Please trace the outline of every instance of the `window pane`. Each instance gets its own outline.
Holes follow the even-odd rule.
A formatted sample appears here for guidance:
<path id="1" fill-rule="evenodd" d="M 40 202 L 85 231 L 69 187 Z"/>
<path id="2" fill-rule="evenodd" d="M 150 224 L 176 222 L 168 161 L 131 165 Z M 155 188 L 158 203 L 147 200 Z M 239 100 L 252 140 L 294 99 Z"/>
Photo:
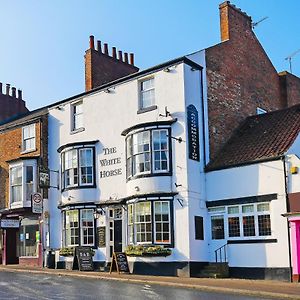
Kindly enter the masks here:
<path id="1" fill-rule="evenodd" d="M 262 236 L 267 236 L 271 235 L 271 228 L 270 215 L 260 215 L 259 214 L 258 219 L 259 235 Z"/>
<path id="2" fill-rule="evenodd" d="M 228 207 L 228 214 L 238 214 L 239 212 L 239 206 L 231 206 L 233 207 Z"/>
<path id="3" fill-rule="evenodd" d="M 262 204 L 257 204 L 257 211 L 259 212 L 268 211 L 270 210 L 269 205 L 269 203 L 260 203 Z"/>
<path id="4" fill-rule="evenodd" d="M 229 237 L 239 237 L 240 235 L 240 226 L 239 217 L 229 217 L 228 220 L 228 231 Z"/>
<path id="5" fill-rule="evenodd" d="M 94 215 L 93 217 L 94 210 L 92 209 L 82 209 L 81 212 L 81 229 L 82 241 L 82 245 L 93 245 L 94 243 Z"/>
<path id="6" fill-rule="evenodd" d="M 222 216 L 211 216 L 211 223 L 212 235 L 212 239 L 224 239 L 224 217 Z"/>
<path id="7" fill-rule="evenodd" d="M 135 218 L 136 222 L 136 242 L 139 243 L 148 242 L 146 243 L 152 242 L 152 234 L 151 213 L 151 203 L 149 202 L 141 202 L 136 204 L 135 205 L 135 214 L 136 214 Z"/>
<path id="8" fill-rule="evenodd" d="M 242 208 L 242 212 L 245 213 L 253 212 L 254 210 L 254 205 L 243 205 Z"/>
<path id="9" fill-rule="evenodd" d="M 243 228 L 244 236 L 255 236 L 255 227 L 254 216 L 244 216 L 243 219 Z"/>

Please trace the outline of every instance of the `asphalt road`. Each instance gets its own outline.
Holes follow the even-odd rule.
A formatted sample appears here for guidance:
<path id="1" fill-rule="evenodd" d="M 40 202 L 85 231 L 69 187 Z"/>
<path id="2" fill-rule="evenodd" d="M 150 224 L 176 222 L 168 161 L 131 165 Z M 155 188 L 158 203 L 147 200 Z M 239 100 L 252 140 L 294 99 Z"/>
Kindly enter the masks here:
<path id="1" fill-rule="evenodd" d="M 237 296 L 225 294 L 209 293 L 190 289 L 186 289 L 167 287 L 156 285 L 144 285 L 86 278 L 76 278 L 64 276 L 47 275 L 27 273 L 0 272 L 0 299 L 29 299 L 40 300 L 59 299 L 63 300 L 76 299 L 110 299 L 114 300 L 123 299 L 149 299 L 158 300 L 162 299 L 207 300 L 242 300 L 263 299 L 245 296 Z"/>

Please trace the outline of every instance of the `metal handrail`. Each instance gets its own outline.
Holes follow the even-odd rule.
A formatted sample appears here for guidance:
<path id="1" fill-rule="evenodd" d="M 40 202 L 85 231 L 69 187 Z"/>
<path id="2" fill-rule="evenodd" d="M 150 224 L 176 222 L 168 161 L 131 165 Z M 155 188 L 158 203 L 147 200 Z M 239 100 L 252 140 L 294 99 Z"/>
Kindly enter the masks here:
<path id="1" fill-rule="evenodd" d="M 218 254 L 219 252 L 220 262 L 226 262 L 227 262 L 227 246 L 228 244 L 227 243 L 223 245 L 222 246 L 215 250 L 215 260 L 217 264 L 218 261 Z M 223 261 L 222 256 L 222 251 L 223 249 L 224 257 L 224 261 Z"/>

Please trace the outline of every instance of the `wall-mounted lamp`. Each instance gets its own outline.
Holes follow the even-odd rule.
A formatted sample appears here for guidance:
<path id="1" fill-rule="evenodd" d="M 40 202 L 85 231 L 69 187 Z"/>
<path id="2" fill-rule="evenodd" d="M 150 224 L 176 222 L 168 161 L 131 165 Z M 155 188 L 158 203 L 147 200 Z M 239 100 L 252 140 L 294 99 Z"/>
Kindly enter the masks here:
<path id="1" fill-rule="evenodd" d="M 140 188 L 137 186 L 134 187 L 134 188 L 136 192 L 140 191 Z"/>
<path id="2" fill-rule="evenodd" d="M 165 72 L 170 72 L 171 71 L 169 67 L 167 67 L 162 70 Z"/>
<path id="3" fill-rule="evenodd" d="M 104 210 L 101 208 L 97 209 L 96 209 L 93 214 L 95 220 L 96 219 L 97 219 L 101 216 L 105 215 L 105 210 Z"/>
<path id="4" fill-rule="evenodd" d="M 70 201 L 75 198 L 72 196 L 68 196 L 67 200 Z"/>
<path id="5" fill-rule="evenodd" d="M 293 165 L 290 169 L 291 174 L 297 174 L 298 172 L 298 167 L 294 166 Z"/>
<path id="6" fill-rule="evenodd" d="M 170 136 L 170 138 L 175 140 L 179 142 L 179 143 L 183 142 L 183 139 L 181 137 L 177 138 L 177 137 Z M 167 136 L 169 136 L 168 134 Z"/>
<path id="7" fill-rule="evenodd" d="M 60 111 L 61 111 L 65 108 L 64 107 L 63 105 L 60 105 L 54 108 Z"/>
<path id="8" fill-rule="evenodd" d="M 183 186 L 181 185 L 183 184 L 178 184 L 175 182 L 174 184 L 176 188 Z"/>

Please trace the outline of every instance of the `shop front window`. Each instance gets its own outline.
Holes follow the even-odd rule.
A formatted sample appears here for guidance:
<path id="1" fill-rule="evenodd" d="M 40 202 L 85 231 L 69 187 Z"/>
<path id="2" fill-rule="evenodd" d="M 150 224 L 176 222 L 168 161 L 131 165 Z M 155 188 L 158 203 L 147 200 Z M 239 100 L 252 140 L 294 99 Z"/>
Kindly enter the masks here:
<path id="1" fill-rule="evenodd" d="M 38 245 L 40 241 L 39 221 L 36 219 L 30 219 L 26 218 L 22 220 L 19 233 L 19 255 L 22 257 L 37 257 L 38 255 Z"/>
<path id="2" fill-rule="evenodd" d="M 171 244 L 171 222 L 170 201 L 142 201 L 132 204 L 128 204 L 128 244 Z"/>
<path id="3" fill-rule="evenodd" d="M 84 246 L 95 246 L 95 240 L 94 209 L 82 209 L 80 210 L 74 210 L 64 211 L 62 216 L 63 218 L 63 247 Z"/>

